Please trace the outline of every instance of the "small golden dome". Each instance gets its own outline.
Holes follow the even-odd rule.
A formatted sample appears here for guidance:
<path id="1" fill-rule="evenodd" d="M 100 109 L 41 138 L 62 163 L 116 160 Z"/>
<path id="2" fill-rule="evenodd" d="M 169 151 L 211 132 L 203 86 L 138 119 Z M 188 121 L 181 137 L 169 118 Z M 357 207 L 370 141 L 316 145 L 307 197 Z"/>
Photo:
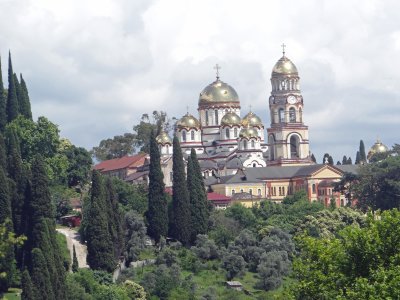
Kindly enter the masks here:
<path id="1" fill-rule="evenodd" d="M 262 121 L 261 120 L 257 115 L 250 111 L 247 115 L 243 117 L 241 124 L 245 127 L 249 126 L 258 127 L 263 127 Z"/>
<path id="2" fill-rule="evenodd" d="M 292 61 L 285 56 L 282 56 L 282 58 L 280 58 L 273 68 L 272 72 L 272 76 L 281 75 L 298 75 L 298 72 L 296 67 Z"/>
<path id="3" fill-rule="evenodd" d="M 163 145 L 167 144 L 171 144 L 172 146 L 172 142 L 170 138 L 167 133 L 168 132 L 162 131 L 156 138 L 157 143 Z"/>
<path id="4" fill-rule="evenodd" d="M 235 103 L 239 104 L 239 99 L 238 95 L 234 89 L 229 85 L 225 83 L 218 79 L 203 89 L 204 90 L 200 93 L 199 100 L 199 105 L 206 105 L 218 103 Z"/>
<path id="5" fill-rule="evenodd" d="M 245 128 L 244 128 L 240 131 L 239 136 L 240 138 L 244 138 L 248 139 L 253 138 L 259 138 L 257 130 L 253 128 L 249 127 Z"/>
<path id="6" fill-rule="evenodd" d="M 188 113 L 187 114 L 183 116 L 180 120 L 178 120 L 176 124 L 177 126 L 177 128 L 181 129 L 185 128 L 187 129 L 194 128 L 199 129 L 200 127 L 200 122 L 192 115 Z"/>
<path id="7" fill-rule="evenodd" d="M 224 115 L 224 116 L 221 120 L 221 125 L 224 126 L 233 126 L 235 125 L 240 126 L 241 120 L 239 116 L 235 113 L 233 112 L 229 112 Z"/>
<path id="8" fill-rule="evenodd" d="M 389 149 L 389 148 L 385 145 L 378 139 L 376 142 L 370 149 L 367 156 L 368 160 L 375 154 L 378 153 L 384 153 L 390 150 Z"/>

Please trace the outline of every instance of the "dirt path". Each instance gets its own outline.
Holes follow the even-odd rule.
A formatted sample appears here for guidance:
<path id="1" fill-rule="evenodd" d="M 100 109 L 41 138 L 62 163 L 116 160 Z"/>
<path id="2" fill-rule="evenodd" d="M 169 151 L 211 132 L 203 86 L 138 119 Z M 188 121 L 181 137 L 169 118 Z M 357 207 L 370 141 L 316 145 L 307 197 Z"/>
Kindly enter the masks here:
<path id="1" fill-rule="evenodd" d="M 80 242 L 80 238 L 79 233 L 74 230 L 67 228 L 58 228 L 57 231 L 65 235 L 66 237 L 67 242 L 67 246 L 70 252 L 71 256 L 71 260 L 72 262 L 73 250 L 73 244 L 75 247 L 76 253 L 78 261 L 79 267 L 80 268 L 86 268 L 90 267 L 87 264 L 86 259 L 87 253 L 87 249 L 86 245 L 85 245 Z"/>

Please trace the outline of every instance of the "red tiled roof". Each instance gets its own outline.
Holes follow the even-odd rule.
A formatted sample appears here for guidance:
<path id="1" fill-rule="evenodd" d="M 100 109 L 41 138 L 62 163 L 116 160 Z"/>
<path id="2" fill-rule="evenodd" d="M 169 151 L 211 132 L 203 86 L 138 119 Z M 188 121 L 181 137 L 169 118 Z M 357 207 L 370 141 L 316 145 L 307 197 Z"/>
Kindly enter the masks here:
<path id="1" fill-rule="evenodd" d="M 222 194 L 217 193 L 213 192 L 209 192 L 208 194 L 207 192 L 207 199 L 210 201 L 230 201 L 231 199 L 231 198 Z"/>
<path id="2" fill-rule="evenodd" d="M 145 159 L 148 154 L 144 153 L 140 154 L 139 154 L 132 156 L 125 156 L 121 158 L 113 159 L 104 161 L 94 166 L 94 169 L 99 171 L 104 172 L 122 169 L 130 167 L 138 167 L 144 164 Z"/>

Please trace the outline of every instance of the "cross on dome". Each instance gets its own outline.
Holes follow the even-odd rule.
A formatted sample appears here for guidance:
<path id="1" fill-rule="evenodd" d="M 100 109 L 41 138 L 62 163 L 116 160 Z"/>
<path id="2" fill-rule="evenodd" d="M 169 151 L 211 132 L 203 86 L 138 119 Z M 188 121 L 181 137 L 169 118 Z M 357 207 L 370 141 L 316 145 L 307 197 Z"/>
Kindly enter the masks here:
<path id="1" fill-rule="evenodd" d="M 219 79 L 219 71 L 221 68 L 217 63 L 214 67 L 214 68 L 216 71 L 216 77 L 218 81 Z"/>
<path id="2" fill-rule="evenodd" d="M 285 56 L 285 49 L 286 45 L 284 43 L 281 45 L 282 49 L 283 56 Z"/>

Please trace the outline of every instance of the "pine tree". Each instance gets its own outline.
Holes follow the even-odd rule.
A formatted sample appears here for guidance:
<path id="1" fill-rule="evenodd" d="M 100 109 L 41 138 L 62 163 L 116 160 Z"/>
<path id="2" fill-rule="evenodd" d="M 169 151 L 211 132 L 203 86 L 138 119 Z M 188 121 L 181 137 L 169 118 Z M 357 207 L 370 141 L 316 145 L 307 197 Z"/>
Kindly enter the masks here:
<path id="1" fill-rule="evenodd" d="M 360 163 L 363 163 L 367 161 L 366 153 L 365 150 L 365 146 L 363 140 L 360 140 L 359 152 L 360 154 Z"/>
<path id="2" fill-rule="evenodd" d="M 351 157 L 348 157 L 347 162 L 348 165 L 351 165 L 352 164 L 352 160 Z"/>
<path id="3" fill-rule="evenodd" d="M 107 196 L 106 200 L 107 204 L 107 210 L 109 225 L 109 230 L 113 245 L 114 245 L 114 255 L 117 260 L 123 252 L 124 236 L 122 225 L 123 216 L 122 215 L 119 208 L 118 203 L 117 197 L 111 178 L 107 176 L 106 185 L 106 192 Z"/>
<path id="4" fill-rule="evenodd" d="M 0 60 L 0 132 L 4 132 L 5 127 L 7 123 L 6 104 L 6 99 L 3 81 L 2 77 L 1 58 Z"/>
<path id="5" fill-rule="evenodd" d="M 315 163 L 316 163 L 316 159 L 314 155 L 315 154 L 311 154 L 311 161 Z"/>
<path id="6" fill-rule="evenodd" d="M 88 220 L 86 232 L 87 247 L 88 249 L 87 262 L 92 269 L 99 270 L 104 270 L 109 272 L 113 271 L 116 265 L 116 262 L 114 254 L 114 249 L 109 230 L 109 226 L 107 218 L 106 204 L 103 181 L 99 172 L 95 170 L 92 175 L 92 182 L 90 204 L 90 210 L 87 215 Z"/>
<path id="7" fill-rule="evenodd" d="M 34 290 L 30 275 L 29 274 L 28 270 L 24 270 L 23 274 L 22 272 L 22 277 L 21 281 L 22 289 L 21 300 L 35 300 L 34 295 Z"/>
<path id="8" fill-rule="evenodd" d="M 361 152 L 357 151 L 356 156 L 355 164 L 360 164 L 361 162 L 360 157 L 360 153 Z"/>
<path id="9" fill-rule="evenodd" d="M 18 115 L 19 111 L 16 86 L 14 80 L 14 75 L 12 65 L 11 57 L 11 53 L 9 53 L 9 57 L 8 78 L 8 84 L 9 82 L 8 88 L 7 107 L 6 111 L 7 115 L 7 121 L 10 122 L 14 120 Z"/>
<path id="10" fill-rule="evenodd" d="M 346 155 L 344 155 L 342 159 L 342 165 L 346 165 L 348 160 Z"/>
<path id="11" fill-rule="evenodd" d="M 208 216 L 209 218 L 206 191 L 205 193 L 203 178 L 201 172 L 200 166 L 198 162 L 196 153 L 194 149 L 192 149 L 191 154 L 188 159 L 187 170 L 187 182 L 190 198 L 191 222 L 192 233 L 191 236 L 191 241 L 194 242 L 198 234 L 205 234 L 207 230 L 208 224 Z"/>
<path id="12" fill-rule="evenodd" d="M 75 245 L 73 245 L 73 257 L 72 268 L 72 272 L 78 272 L 79 266 L 78 260 L 76 254 Z"/>
<path id="13" fill-rule="evenodd" d="M 337 161 L 336 165 L 341 165 L 343 164 L 339 161 Z"/>
<path id="14" fill-rule="evenodd" d="M 32 264 L 31 268 L 30 275 L 32 281 L 33 289 L 34 299 L 38 299 L 49 300 L 57 299 L 54 294 L 52 288 L 50 277 L 45 259 L 41 250 L 35 247 L 32 251 Z"/>
<path id="15" fill-rule="evenodd" d="M 29 119 L 32 120 L 32 116 L 30 100 L 28 90 L 25 82 L 22 76 L 22 74 L 20 74 L 20 84 L 22 95 L 22 101 L 18 102 L 21 103 L 20 108 L 20 112 L 24 117 Z"/>
<path id="16" fill-rule="evenodd" d="M 171 214 L 172 218 L 170 221 L 170 228 L 171 236 L 175 238 L 185 245 L 189 244 L 191 236 L 191 227 L 190 204 L 189 194 L 186 182 L 185 169 L 182 153 L 178 138 L 175 136 L 173 140 L 173 185 L 172 208 Z"/>
<path id="17" fill-rule="evenodd" d="M 163 174 L 161 170 L 160 155 L 157 143 L 155 139 L 154 132 L 151 132 L 150 139 L 150 160 L 149 181 L 148 204 L 148 210 L 146 213 L 146 217 L 148 224 L 148 233 L 158 244 L 161 237 L 166 237 L 168 229 L 168 221 L 167 200 L 165 192 L 165 186 L 163 180 Z"/>

